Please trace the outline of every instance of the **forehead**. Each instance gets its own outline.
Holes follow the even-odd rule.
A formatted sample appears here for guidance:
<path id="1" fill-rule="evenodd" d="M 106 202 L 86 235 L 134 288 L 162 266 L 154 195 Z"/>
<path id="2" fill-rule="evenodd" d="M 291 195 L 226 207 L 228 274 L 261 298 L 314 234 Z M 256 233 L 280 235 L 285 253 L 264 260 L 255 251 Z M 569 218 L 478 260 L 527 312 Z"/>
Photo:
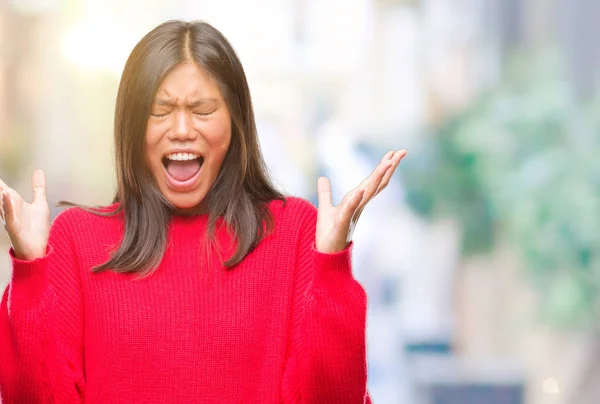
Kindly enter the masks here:
<path id="1" fill-rule="evenodd" d="M 180 100 L 188 98 L 213 98 L 222 99 L 220 89 L 212 77 L 203 68 L 192 62 L 186 62 L 175 67 L 164 77 L 160 84 L 156 94 L 156 98 L 165 98 L 171 100 Z"/>

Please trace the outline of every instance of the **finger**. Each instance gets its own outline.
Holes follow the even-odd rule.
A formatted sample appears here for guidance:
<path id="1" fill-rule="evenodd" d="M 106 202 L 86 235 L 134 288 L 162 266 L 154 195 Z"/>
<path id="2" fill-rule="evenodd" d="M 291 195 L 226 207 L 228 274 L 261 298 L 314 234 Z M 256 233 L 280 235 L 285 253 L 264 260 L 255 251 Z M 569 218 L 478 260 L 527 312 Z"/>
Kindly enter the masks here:
<path id="1" fill-rule="evenodd" d="M 329 179 L 325 177 L 319 177 L 317 187 L 318 207 L 328 208 L 332 207 L 332 198 L 331 187 Z"/>
<path id="2" fill-rule="evenodd" d="M 376 194 L 383 177 L 391 166 L 393 161 L 388 158 L 393 156 L 395 152 L 391 151 L 386 153 L 378 165 L 370 175 L 364 180 L 361 183 L 357 188 L 365 191 L 356 212 L 354 214 L 357 219 L 367 202 Z"/>
<path id="3" fill-rule="evenodd" d="M 408 153 L 408 150 L 403 149 L 394 153 L 393 157 L 391 158 L 392 162 L 392 165 L 385 174 L 375 194 L 376 195 L 388 186 L 390 180 L 398 166 L 400 162 Z"/>
<path id="4" fill-rule="evenodd" d="M 8 192 L 8 191 L 10 188 L 7 184 L 0 179 L 0 193 L 3 192 Z"/>
<path id="5" fill-rule="evenodd" d="M 14 220 L 13 209 L 11 199 L 9 194 L 4 188 L 1 194 L 2 204 L 3 216 L 2 220 L 4 225 L 10 227 Z"/>
<path id="6" fill-rule="evenodd" d="M 4 192 L 1 186 L 0 187 L 0 222 L 1 220 L 3 225 L 7 224 L 5 222 L 4 206 L 3 197 L 3 192 Z"/>
<path id="7" fill-rule="evenodd" d="M 367 203 L 383 190 L 387 186 L 401 159 L 408 153 L 404 149 L 394 152 L 387 166 L 382 173 L 379 166 L 372 176 L 371 182 L 368 186 L 362 201 L 355 214 L 354 222 L 358 220 Z M 386 163 L 379 165 L 381 166 Z"/>
<path id="8" fill-rule="evenodd" d="M 376 168 L 375 172 L 370 176 L 371 180 L 364 191 L 363 195 L 355 212 L 354 213 L 354 221 L 357 221 L 364 208 L 369 201 L 375 196 L 381 182 L 385 174 L 390 168 L 392 163 L 389 160 Z"/>
<path id="9" fill-rule="evenodd" d="M 355 215 L 355 213 L 363 198 L 365 190 L 356 188 L 353 192 L 351 196 L 342 204 L 340 212 L 337 219 L 337 226 L 343 230 L 343 231 L 348 232 L 352 219 Z"/>
<path id="10" fill-rule="evenodd" d="M 391 150 L 387 152 L 380 161 L 388 160 L 391 159 L 395 152 L 394 150 Z"/>
<path id="11" fill-rule="evenodd" d="M 8 187 L 0 178 L 0 219 L 5 226 L 5 221 L 4 202 L 4 193 L 8 193 Z"/>
<path id="12" fill-rule="evenodd" d="M 391 160 L 382 160 L 378 166 L 374 169 L 373 173 L 369 176 L 370 180 L 363 189 L 365 190 L 361 203 L 361 206 L 364 206 L 375 194 L 383 178 L 393 163 Z"/>
<path id="13" fill-rule="evenodd" d="M 46 202 L 46 181 L 45 174 L 42 169 L 38 169 L 34 171 L 32 176 L 33 196 L 33 203 Z"/>
<path id="14" fill-rule="evenodd" d="M 373 175 L 373 171 L 369 176 L 362 181 L 357 188 L 365 189 L 368 185 L 370 182 Z M 378 165 L 378 166 L 385 161 L 390 160 L 394 154 L 394 151 L 388 151 L 383 157 L 380 161 Z"/>

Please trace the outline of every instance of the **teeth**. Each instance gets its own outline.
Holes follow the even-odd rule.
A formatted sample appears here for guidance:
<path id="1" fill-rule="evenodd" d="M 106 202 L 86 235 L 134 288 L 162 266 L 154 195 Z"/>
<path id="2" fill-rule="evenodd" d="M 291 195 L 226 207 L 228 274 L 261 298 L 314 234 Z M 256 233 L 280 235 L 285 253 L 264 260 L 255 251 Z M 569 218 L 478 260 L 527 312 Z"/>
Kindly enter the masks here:
<path id="1" fill-rule="evenodd" d="M 199 157 L 199 155 L 192 153 L 173 153 L 166 156 L 166 158 L 170 160 L 181 161 L 193 160 Z"/>

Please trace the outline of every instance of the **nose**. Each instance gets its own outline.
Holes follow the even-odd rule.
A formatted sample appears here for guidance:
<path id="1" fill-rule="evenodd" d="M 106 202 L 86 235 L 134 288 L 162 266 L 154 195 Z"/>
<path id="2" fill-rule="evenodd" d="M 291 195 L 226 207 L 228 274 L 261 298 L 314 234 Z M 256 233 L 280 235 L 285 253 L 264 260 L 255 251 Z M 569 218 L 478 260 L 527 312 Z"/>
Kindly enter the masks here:
<path id="1" fill-rule="evenodd" d="M 171 140 L 190 140 L 194 138 L 194 131 L 191 117 L 188 111 L 182 110 L 184 111 L 177 111 L 175 114 L 174 119 L 171 130 L 169 132 Z"/>

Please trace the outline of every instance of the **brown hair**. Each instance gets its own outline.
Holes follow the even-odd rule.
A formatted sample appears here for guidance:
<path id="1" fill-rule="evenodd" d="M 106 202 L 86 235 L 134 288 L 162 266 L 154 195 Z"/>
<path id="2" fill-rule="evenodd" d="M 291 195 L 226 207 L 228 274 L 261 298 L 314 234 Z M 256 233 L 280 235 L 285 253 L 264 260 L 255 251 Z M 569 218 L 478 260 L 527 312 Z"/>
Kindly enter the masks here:
<path id="1" fill-rule="evenodd" d="M 241 262 L 248 253 L 252 251 L 273 227 L 273 220 L 267 206 L 268 202 L 277 199 L 284 201 L 284 197 L 270 182 L 259 145 L 250 93 L 243 67 L 234 50 L 225 37 L 215 28 L 204 22 L 167 21 L 144 36 L 134 48 L 125 65 L 118 91 L 114 124 L 114 133 L 118 189 L 113 202 L 119 202 L 118 210 L 110 212 L 65 202 L 60 205 L 79 206 L 94 214 L 112 216 L 123 212 L 125 223 L 123 240 L 107 262 L 92 269 L 93 273 L 110 270 L 121 273 L 138 273 L 144 275 L 152 272 L 160 262 L 166 249 L 168 225 L 172 215 L 177 213 L 162 194 L 145 163 L 144 154 L 144 138 L 154 96 L 163 78 L 175 67 L 182 63 L 193 61 L 206 71 L 218 85 L 231 115 L 232 131 L 231 142 L 214 185 L 197 208 L 195 213 L 209 213 L 208 240 L 215 247 L 215 227 L 218 219 L 222 218 L 235 238 L 236 250 L 222 265 L 231 268 Z"/>

